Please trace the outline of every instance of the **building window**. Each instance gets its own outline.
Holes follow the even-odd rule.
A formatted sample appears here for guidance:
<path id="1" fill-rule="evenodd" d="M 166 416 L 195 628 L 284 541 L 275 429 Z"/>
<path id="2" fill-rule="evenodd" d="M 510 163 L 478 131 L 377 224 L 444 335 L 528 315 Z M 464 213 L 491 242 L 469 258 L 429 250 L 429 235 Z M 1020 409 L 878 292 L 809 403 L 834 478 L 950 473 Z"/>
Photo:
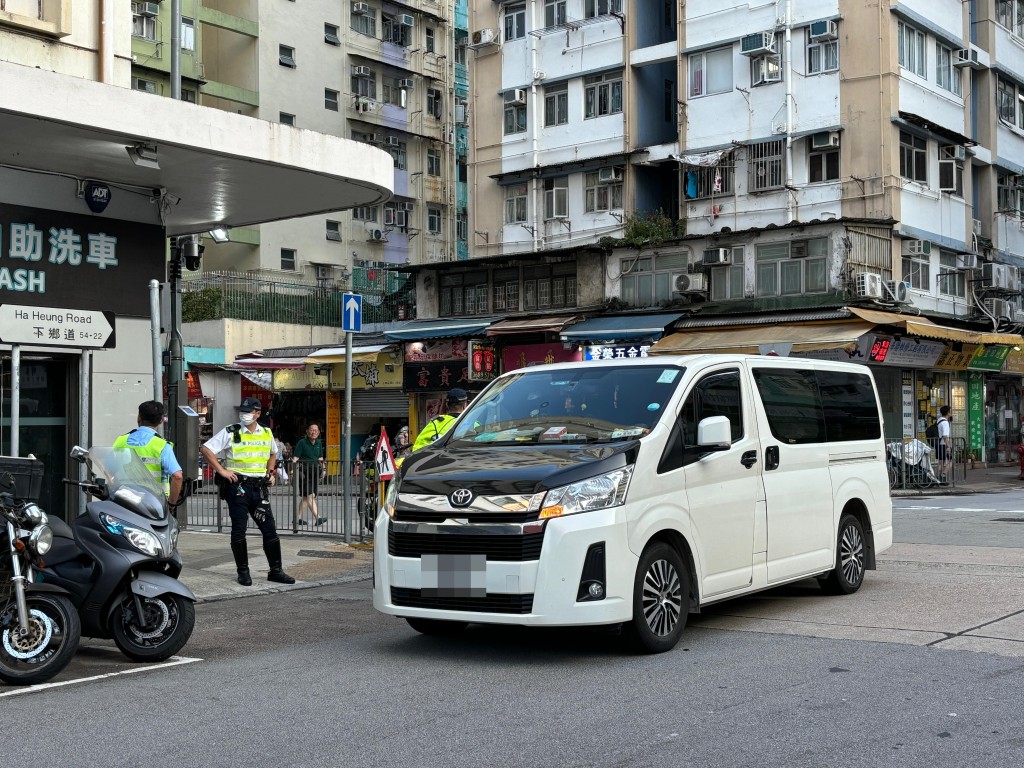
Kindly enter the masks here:
<path id="1" fill-rule="evenodd" d="M 181 92 L 182 96 L 182 100 L 189 103 L 196 104 L 197 102 L 197 93 L 195 90 L 183 88 Z"/>
<path id="2" fill-rule="evenodd" d="M 336 221 L 328 220 L 326 222 L 326 240 L 339 241 L 341 240 L 340 222 Z"/>
<path id="3" fill-rule="evenodd" d="M 399 145 L 390 145 L 386 148 L 392 156 L 394 161 L 396 170 L 407 170 L 407 142 L 399 142 Z"/>
<path id="4" fill-rule="evenodd" d="M 296 122 L 295 115 L 287 113 L 281 112 L 279 114 L 279 122 L 285 125 L 291 126 L 295 126 Z"/>
<path id="5" fill-rule="evenodd" d="M 691 98 L 729 92 L 733 91 L 733 50 L 731 46 L 724 48 L 689 55 L 689 86 L 688 91 Z"/>
<path id="6" fill-rule="evenodd" d="M 527 128 L 527 109 L 525 101 L 525 92 L 519 89 L 504 93 L 504 134 L 508 135 L 526 132 Z"/>
<path id="7" fill-rule="evenodd" d="M 927 157 L 926 153 L 927 145 L 926 140 L 905 131 L 900 131 L 900 173 L 903 178 L 922 183 L 927 185 Z"/>
<path id="8" fill-rule="evenodd" d="M 519 272 L 518 268 L 495 269 L 492 277 L 493 285 L 493 305 L 494 311 L 507 311 L 514 312 L 519 310 Z"/>
<path id="9" fill-rule="evenodd" d="M 1004 172 L 999 172 L 997 176 L 997 204 L 999 212 L 1019 217 L 1024 209 L 1024 178 L 1018 175 Z"/>
<path id="10" fill-rule="evenodd" d="M 156 40 L 156 17 L 148 15 L 142 15 L 143 3 L 131 3 L 132 17 L 132 35 L 141 38 L 148 40 Z"/>
<path id="11" fill-rule="evenodd" d="M 785 182 L 785 169 L 784 142 L 780 140 L 753 144 L 748 147 L 748 191 L 753 192 L 760 192 L 778 189 L 782 188 Z"/>
<path id="12" fill-rule="evenodd" d="M 442 232 L 442 212 L 440 208 L 429 206 L 427 210 L 427 225 L 428 233 L 436 235 L 440 235 Z"/>
<path id="13" fill-rule="evenodd" d="M 427 53 L 435 53 L 435 30 L 431 27 L 425 27 L 425 49 Z"/>
<path id="14" fill-rule="evenodd" d="M 282 248 L 280 252 L 280 270 L 296 270 L 296 250 L 290 249 Z"/>
<path id="15" fill-rule="evenodd" d="M 585 119 L 618 113 L 622 113 L 622 72 L 590 76 L 585 77 Z"/>
<path id="16" fill-rule="evenodd" d="M 456 237 L 458 241 L 465 243 L 468 241 L 468 217 L 466 211 L 461 211 L 457 213 L 456 222 Z"/>
<path id="17" fill-rule="evenodd" d="M 734 183 L 734 165 L 717 165 L 709 167 L 688 166 L 683 175 L 684 195 L 686 199 L 700 199 L 733 195 L 735 190 Z"/>
<path id="18" fill-rule="evenodd" d="M 782 57 L 780 52 L 773 54 L 766 54 L 755 57 L 750 60 L 751 76 L 751 86 L 758 86 L 782 82 Z M 776 39 L 776 50 L 780 49 L 780 42 Z"/>
<path id="19" fill-rule="evenodd" d="M 898 21 L 898 62 L 901 67 L 921 77 L 926 79 L 926 58 L 925 37 L 924 33 L 902 21 Z"/>
<path id="20" fill-rule="evenodd" d="M 404 47 L 410 47 L 413 28 L 400 23 L 396 17 L 382 12 L 382 39 L 387 42 Z"/>
<path id="21" fill-rule="evenodd" d="M 431 148 L 427 150 L 427 172 L 429 176 L 439 177 L 441 174 L 441 157 L 440 150 Z"/>
<path id="22" fill-rule="evenodd" d="M 1019 37 L 1024 37 L 1024 4 L 1019 0 L 996 0 L 996 19 L 997 23 L 1009 30 Z"/>
<path id="23" fill-rule="evenodd" d="M 544 106 L 544 126 L 549 127 L 568 123 L 568 82 L 558 84 L 545 87 Z"/>
<path id="24" fill-rule="evenodd" d="M 364 206 L 362 207 L 357 207 L 352 209 L 352 216 L 353 220 L 368 222 L 378 222 L 378 207 L 374 206 Z"/>
<path id="25" fill-rule="evenodd" d="M 435 118 L 440 119 L 442 114 L 442 93 L 439 89 L 427 88 L 426 99 L 427 113 Z"/>
<path id="26" fill-rule="evenodd" d="M 963 197 L 963 172 L 966 155 L 963 145 L 942 145 L 938 147 L 939 171 L 939 190 Z"/>
<path id="27" fill-rule="evenodd" d="M 808 179 L 810 183 L 816 183 L 839 180 L 840 176 L 840 151 L 838 147 L 815 148 L 813 144 L 813 137 L 807 141 L 809 149 L 808 154 Z"/>
<path id="28" fill-rule="evenodd" d="M 564 25 L 567 21 L 566 10 L 566 0 L 545 0 L 544 17 L 544 24 L 547 28 Z"/>
<path id="29" fill-rule="evenodd" d="M 340 46 L 339 26 L 325 23 L 324 28 L 324 38 L 326 43 L 336 46 Z"/>
<path id="30" fill-rule="evenodd" d="M 809 40 L 807 47 L 807 71 L 809 75 L 835 71 L 839 70 L 839 45 L 837 40 L 813 41 Z"/>
<path id="31" fill-rule="evenodd" d="M 593 18 L 599 16 L 622 12 L 622 0 L 585 0 L 585 10 L 584 14 L 585 18 Z"/>
<path id="32" fill-rule="evenodd" d="M 525 3 L 517 3 L 519 4 L 510 5 L 505 8 L 503 20 L 503 26 L 504 32 L 503 41 L 507 42 L 524 38 L 526 33 L 526 7 Z"/>
<path id="33" fill-rule="evenodd" d="M 962 298 L 966 298 L 967 276 L 965 272 L 958 269 L 959 260 L 956 252 L 946 251 L 940 251 L 939 262 L 939 268 L 938 287 L 940 295 Z"/>
<path id="34" fill-rule="evenodd" d="M 182 51 L 194 52 L 195 48 L 195 25 L 193 19 L 183 17 L 181 22 L 180 35 L 180 46 Z"/>
<path id="35" fill-rule="evenodd" d="M 353 75 L 351 79 L 351 88 L 352 92 L 357 98 L 357 104 L 360 103 L 359 99 L 377 99 L 377 89 L 376 72 L 371 70 L 367 76 L 357 76 Z"/>
<path id="36" fill-rule="evenodd" d="M 585 212 L 600 212 L 621 209 L 623 205 L 623 172 L 621 167 L 609 167 L 585 174 Z"/>
<path id="37" fill-rule="evenodd" d="M 635 307 L 649 307 L 667 304 L 674 299 L 674 277 L 687 269 L 688 257 L 686 253 L 672 253 L 640 258 L 625 258 L 620 261 L 621 278 L 620 283 L 620 299 L 628 305 Z"/>
<path id="38" fill-rule="evenodd" d="M 351 14 L 350 27 L 357 33 L 372 37 L 377 37 L 376 26 L 376 9 L 370 9 L 366 12 L 361 14 Z"/>
<path id="39" fill-rule="evenodd" d="M 902 281 L 909 283 L 911 287 L 920 290 L 931 292 L 930 275 L 930 254 L 903 254 L 902 259 Z"/>
<path id="40" fill-rule="evenodd" d="M 331 89 L 325 89 L 324 93 L 325 105 L 325 109 L 333 111 L 339 111 L 339 92 Z"/>
<path id="41" fill-rule="evenodd" d="M 827 262 L 828 238 L 813 239 L 762 245 L 756 247 L 756 294 L 760 297 L 795 295 L 810 293 L 821 293 L 827 291 Z"/>
<path id="42" fill-rule="evenodd" d="M 489 310 L 487 276 L 486 271 L 451 274 L 444 274 L 440 277 L 439 314 L 443 316 L 456 316 L 478 314 L 486 314 Z"/>
<path id="43" fill-rule="evenodd" d="M 1018 125 L 1018 116 L 1024 126 L 1024 109 L 1018 115 L 1018 99 L 1017 88 L 1013 82 L 1003 77 L 997 77 L 997 107 L 999 119 L 1011 125 Z"/>
<path id="44" fill-rule="evenodd" d="M 528 311 L 545 308 L 556 308 L 576 306 L 576 265 L 572 261 L 548 266 L 523 267 L 523 309 Z"/>
<path id="45" fill-rule="evenodd" d="M 156 81 L 154 81 L 142 78 L 136 78 L 132 77 L 132 89 L 142 91 L 147 93 L 156 94 L 158 90 Z"/>
<path id="46" fill-rule="evenodd" d="M 465 38 L 460 38 L 460 42 L 455 46 L 455 60 L 456 64 L 466 65 L 467 61 L 467 47 L 465 43 Z"/>
<path id="47" fill-rule="evenodd" d="M 729 264 L 715 267 L 710 270 L 710 299 L 714 301 L 741 299 L 745 297 L 744 270 L 745 252 L 743 246 L 739 246 L 728 249 L 731 253 Z"/>
<path id="48" fill-rule="evenodd" d="M 382 102 L 403 108 L 406 107 L 407 92 L 404 86 L 400 85 L 400 78 L 385 76 L 382 79 Z"/>
<path id="49" fill-rule="evenodd" d="M 295 51 L 293 47 L 283 45 L 279 45 L 279 63 L 283 66 L 291 68 L 296 68 Z"/>
<path id="50" fill-rule="evenodd" d="M 505 187 L 505 224 L 525 223 L 527 220 L 527 213 L 528 185 L 524 183 L 512 185 Z"/>
<path id="51" fill-rule="evenodd" d="M 936 43 L 936 81 L 938 86 L 958 96 L 962 96 L 962 82 L 959 69 L 954 66 L 954 51 L 940 43 Z"/>
<path id="52" fill-rule="evenodd" d="M 568 218 L 568 176 L 544 179 L 544 187 L 545 219 Z"/>

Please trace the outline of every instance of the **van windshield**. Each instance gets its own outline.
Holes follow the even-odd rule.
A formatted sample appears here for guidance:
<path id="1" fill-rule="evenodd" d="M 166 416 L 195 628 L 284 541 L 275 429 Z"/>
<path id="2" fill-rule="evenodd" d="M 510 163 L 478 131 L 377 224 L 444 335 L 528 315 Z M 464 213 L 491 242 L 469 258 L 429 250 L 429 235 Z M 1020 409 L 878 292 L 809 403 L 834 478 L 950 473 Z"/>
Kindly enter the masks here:
<path id="1" fill-rule="evenodd" d="M 453 432 L 452 440 L 473 443 L 590 443 L 634 439 L 646 435 L 657 423 L 682 377 L 684 369 L 677 366 L 634 366 L 563 369 L 527 369 L 499 379 L 474 401 Z"/>

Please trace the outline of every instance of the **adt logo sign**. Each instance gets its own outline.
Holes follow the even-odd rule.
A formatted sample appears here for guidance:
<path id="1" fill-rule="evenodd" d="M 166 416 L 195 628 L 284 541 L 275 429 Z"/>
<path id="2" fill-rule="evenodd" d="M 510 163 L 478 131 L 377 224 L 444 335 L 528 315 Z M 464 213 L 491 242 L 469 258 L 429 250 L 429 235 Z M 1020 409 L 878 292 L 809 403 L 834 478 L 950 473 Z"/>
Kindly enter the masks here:
<path id="1" fill-rule="evenodd" d="M 343 295 L 343 331 L 357 333 L 361 332 L 361 314 L 362 296 L 358 294 L 349 294 L 347 293 Z"/>
<path id="2" fill-rule="evenodd" d="M 110 188 L 105 184 L 93 181 L 85 183 L 84 194 L 86 202 L 91 211 L 95 213 L 102 213 L 109 204 L 111 200 L 112 196 Z"/>

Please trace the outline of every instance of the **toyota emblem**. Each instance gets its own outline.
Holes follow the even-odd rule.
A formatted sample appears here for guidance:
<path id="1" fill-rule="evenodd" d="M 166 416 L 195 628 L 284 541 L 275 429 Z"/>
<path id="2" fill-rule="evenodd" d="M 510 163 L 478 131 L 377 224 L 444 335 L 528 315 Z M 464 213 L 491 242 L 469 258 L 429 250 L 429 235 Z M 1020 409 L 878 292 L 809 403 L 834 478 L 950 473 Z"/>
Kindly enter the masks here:
<path id="1" fill-rule="evenodd" d="M 453 507 L 464 507 L 469 505 L 473 498 L 473 494 L 469 489 L 461 488 L 453 492 L 450 497 L 450 502 Z"/>

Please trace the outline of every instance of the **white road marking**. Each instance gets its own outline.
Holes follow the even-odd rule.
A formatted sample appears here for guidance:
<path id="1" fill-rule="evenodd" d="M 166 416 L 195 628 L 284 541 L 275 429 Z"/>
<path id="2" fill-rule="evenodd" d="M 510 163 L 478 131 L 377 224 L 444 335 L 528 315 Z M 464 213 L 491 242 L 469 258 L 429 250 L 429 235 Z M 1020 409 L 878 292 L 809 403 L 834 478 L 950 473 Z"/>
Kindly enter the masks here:
<path id="1" fill-rule="evenodd" d="M 997 512 L 1001 514 L 1024 514 L 1024 510 L 1012 509 L 982 508 L 951 507 L 931 506 L 894 506 L 893 509 L 918 511 L 934 511 L 976 513 L 993 513 Z"/>
<path id="2" fill-rule="evenodd" d="M 43 683 L 35 685 L 17 688 L 7 691 L 0 692 L 0 697 L 6 697 L 41 691 L 45 689 L 61 687 L 95 681 L 116 676 L 132 674 L 202 661 L 204 659 L 188 657 L 172 657 L 167 663 L 151 665 L 113 672 L 89 677 L 57 682 Z"/>

